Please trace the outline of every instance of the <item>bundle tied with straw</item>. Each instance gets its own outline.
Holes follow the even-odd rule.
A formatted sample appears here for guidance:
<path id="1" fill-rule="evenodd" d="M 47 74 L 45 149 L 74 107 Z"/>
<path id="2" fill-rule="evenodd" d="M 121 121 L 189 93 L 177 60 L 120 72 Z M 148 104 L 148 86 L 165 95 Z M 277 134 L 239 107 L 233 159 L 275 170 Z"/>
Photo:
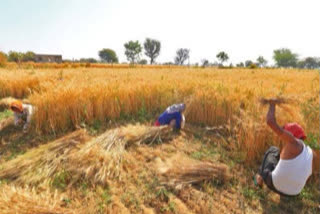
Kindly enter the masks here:
<path id="1" fill-rule="evenodd" d="M 303 120 L 303 115 L 299 114 L 300 110 L 301 111 L 299 107 L 299 99 L 295 97 L 279 97 L 275 98 L 269 98 L 271 99 L 264 98 L 260 98 L 259 101 L 262 106 L 265 106 L 272 103 L 276 105 L 280 108 L 292 118 L 293 118 L 301 124 L 303 124 L 304 118 Z"/>
<path id="2" fill-rule="evenodd" d="M 147 144 L 158 142 L 162 142 L 171 139 L 172 136 L 171 131 L 168 126 L 158 127 L 151 127 L 137 124 L 139 125 L 131 125 L 110 130 L 106 132 L 97 138 L 93 139 L 78 151 L 70 155 L 69 160 L 69 167 L 66 169 L 71 172 L 75 180 L 79 179 L 82 177 L 88 178 L 92 183 L 106 184 L 109 178 L 117 178 L 121 179 L 121 175 L 123 159 L 127 148 L 133 145 L 138 145 L 142 143 Z"/>
<path id="3" fill-rule="evenodd" d="M 181 189 L 183 186 L 191 184 L 196 184 L 207 181 L 217 181 L 220 183 L 224 183 L 229 180 L 230 176 L 228 166 L 224 164 L 220 163 L 216 163 L 199 161 L 176 156 L 174 157 L 162 166 L 159 171 L 161 176 L 161 183 L 170 187 L 176 188 L 177 189 Z"/>
<path id="4" fill-rule="evenodd" d="M 13 180 L 16 184 L 37 184 L 41 183 L 46 184 L 50 183 L 51 180 L 54 175 L 61 170 L 64 164 L 67 160 L 68 156 L 73 150 L 77 150 L 78 146 L 82 143 L 90 139 L 84 130 L 78 130 L 64 137 L 52 142 L 38 147 L 30 150 L 24 154 L 19 156 L 18 157 L 3 164 L 0 169 L 0 178 Z"/>
<path id="5" fill-rule="evenodd" d="M 271 99 L 265 98 L 260 98 L 259 100 L 260 104 L 265 105 L 273 103 L 277 105 L 281 105 L 280 106 L 284 104 L 291 104 L 295 102 L 295 100 L 291 98 L 279 97 L 275 98 L 269 98 Z"/>

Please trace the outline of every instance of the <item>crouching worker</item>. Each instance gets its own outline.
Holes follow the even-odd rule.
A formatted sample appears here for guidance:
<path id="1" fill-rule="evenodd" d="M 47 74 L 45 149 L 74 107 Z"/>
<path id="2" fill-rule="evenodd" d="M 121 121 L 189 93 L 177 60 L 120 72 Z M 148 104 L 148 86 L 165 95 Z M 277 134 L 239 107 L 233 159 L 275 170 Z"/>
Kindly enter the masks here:
<path id="1" fill-rule="evenodd" d="M 21 101 L 17 100 L 18 101 L 14 101 L 10 104 L 10 108 L 14 113 L 14 125 L 16 126 L 18 126 L 22 125 L 23 127 L 23 131 L 25 134 L 28 130 L 31 122 L 31 118 L 33 113 L 33 106 L 28 104 L 23 104 Z"/>
<path id="2" fill-rule="evenodd" d="M 259 173 L 254 178 L 255 185 L 263 186 L 263 182 L 273 191 L 281 195 L 288 196 L 296 196 L 301 192 L 309 177 L 313 173 L 319 173 L 319 151 L 315 152 L 309 146 L 305 145 L 304 141 L 306 137 L 305 133 L 301 126 L 296 123 L 289 123 L 282 127 L 278 126 L 275 116 L 276 104 L 280 103 L 276 99 L 264 101 L 269 104 L 269 109 L 267 115 L 267 124 L 280 138 L 284 143 L 281 152 L 278 147 L 273 146 L 266 151 Z"/>
<path id="3" fill-rule="evenodd" d="M 171 106 L 168 107 L 159 117 L 155 123 L 155 126 L 168 125 L 173 128 L 177 130 L 179 130 L 184 127 L 185 122 L 185 118 L 183 114 L 184 111 L 186 107 L 186 105 L 182 103 L 180 104 L 175 104 Z"/>

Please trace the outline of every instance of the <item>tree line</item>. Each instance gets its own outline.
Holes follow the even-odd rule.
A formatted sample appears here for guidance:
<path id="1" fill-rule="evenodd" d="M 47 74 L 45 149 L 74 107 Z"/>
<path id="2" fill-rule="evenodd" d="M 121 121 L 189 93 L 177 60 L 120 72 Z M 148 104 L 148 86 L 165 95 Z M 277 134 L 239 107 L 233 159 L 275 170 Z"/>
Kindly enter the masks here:
<path id="1" fill-rule="evenodd" d="M 132 64 L 148 64 L 147 60 L 143 58 L 141 59 L 142 52 L 144 51 L 145 56 L 149 58 L 149 64 L 155 64 L 157 58 L 160 54 L 161 48 L 161 42 L 155 39 L 146 38 L 142 46 L 138 41 L 129 41 L 124 44 L 125 52 L 128 61 Z M 314 57 L 308 57 L 303 59 L 299 59 L 298 54 L 292 52 L 290 49 L 282 48 L 273 51 L 273 57 L 276 67 L 293 68 L 304 68 L 311 69 L 320 68 L 320 58 Z M 216 56 L 217 61 L 212 63 L 207 59 L 202 59 L 200 63 L 196 63 L 196 66 L 209 67 L 209 66 L 230 67 L 247 67 L 251 68 L 262 67 L 268 67 L 268 61 L 263 56 L 259 56 L 255 61 L 247 60 L 234 65 L 231 63 L 226 65 L 229 59 L 229 55 L 225 51 L 220 51 Z M 0 52 L 0 67 L 1 65 L 1 61 L 7 60 L 10 62 L 14 62 L 18 63 L 30 61 L 35 61 L 35 53 L 31 51 L 25 53 L 13 51 L 11 51 L 7 54 Z M 169 64 L 184 65 L 190 58 L 190 49 L 184 48 L 179 48 L 176 52 L 173 62 L 167 62 L 162 64 Z M 118 57 L 115 51 L 105 47 L 98 52 L 101 62 L 108 63 L 119 63 Z M 97 63 L 98 60 L 91 58 L 81 58 L 80 60 L 76 60 L 76 62 L 87 63 Z M 72 60 L 64 60 L 68 62 Z"/>
<path id="2" fill-rule="evenodd" d="M 133 64 L 147 64 L 147 59 L 140 59 L 142 51 L 144 47 L 144 52 L 146 56 L 150 58 L 150 64 L 154 64 L 157 57 L 160 55 L 161 45 L 160 41 L 153 39 L 147 38 L 143 44 L 143 48 L 141 44 L 137 41 L 130 41 L 124 44 L 125 50 L 125 54 L 129 62 Z M 311 69 L 320 68 L 320 58 L 314 57 L 308 57 L 304 59 L 299 59 L 297 54 L 293 53 L 290 49 L 284 48 L 274 50 L 273 54 L 273 58 L 276 64 L 275 65 L 276 67 L 293 68 L 304 68 Z M 167 62 L 162 64 L 169 64 L 184 65 L 186 61 L 190 58 L 190 49 L 184 48 L 180 48 L 176 51 L 176 55 L 173 62 Z M 215 56 L 219 62 L 210 63 L 208 59 L 201 59 L 201 67 L 216 66 L 224 67 L 225 62 L 229 61 L 229 56 L 226 52 L 222 51 Z M 239 67 L 247 67 L 251 68 L 260 67 L 268 67 L 268 62 L 263 56 L 259 56 L 255 61 L 249 60 L 244 61 L 239 63 L 234 66 Z M 118 63 L 118 58 L 114 50 L 108 49 L 103 49 L 99 51 L 99 56 L 102 61 L 110 63 Z M 233 67 L 232 62 L 228 67 Z"/>

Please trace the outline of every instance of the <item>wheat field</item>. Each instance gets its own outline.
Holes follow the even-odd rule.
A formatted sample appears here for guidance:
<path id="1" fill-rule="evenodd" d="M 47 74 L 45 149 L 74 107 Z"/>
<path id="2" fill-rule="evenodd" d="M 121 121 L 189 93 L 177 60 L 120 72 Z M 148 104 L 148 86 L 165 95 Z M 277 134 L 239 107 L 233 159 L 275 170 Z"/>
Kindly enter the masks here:
<path id="1" fill-rule="evenodd" d="M 75 69 L 54 69 L 0 70 L 0 98 L 9 97 L 24 98 L 38 108 L 34 115 L 33 128 L 40 133 L 59 133 L 71 130 L 82 124 L 92 124 L 97 121 L 102 122 L 114 121 L 129 118 L 139 119 L 140 118 L 152 121 L 170 104 L 180 102 L 187 103 L 186 117 L 189 124 L 211 127 L 225 126 L 234 136 L 232 147 L 245 151 L 248 161 L 253 160 L 263 153 L 268 146 L 272 144 L 280 145 L 279 141 L 265 124 L 265 117 L 267 109 L 259 104 L 258 100 L 262 97 L 285 97 L 294 100 L 290 105 L 281 106 L 277 110 L 277 119 L 280 124 L 287 122 L 298 122 L 305 128 L 307 133 L 314 135 L 319 131 L 319 125 L 318 121 L 319 115 L 318 107 L 319 99 L 319 83 L 318 72 L 310 70 L 256 69 L 170 68 L 165 69 L 145 68 L 110 69 L 79 68 Z"/>
<path id="2" fill-rule="evenodd" d="M 264 151 L 271 145 L 282 146 L 279 140 L 266 125 L 267 107 L 260 105 L 260 98 L 281 97 L 289 99 L 290 103 L 277 107 L 276 114 L 279 125 L 294 121 L 300 123 L 308 135 L 306 143 L 314 148 L 318 148 L 319 112 L 319 74 L 313 70 L 273 69 L 233 69 L 173 67 L 115 67 L 97 68 L 81 66 L 72 68 L 55 67 L 51 64 L 49 68 L 37 68 L 19 69 L 15 66 L 0 70 L 0 187 L 2 188 L 0 204 L 3 213 L 188 213 L 270 213 L 278 211 L 282 213 L 314 213 L 318 208 L 319 189 L 315 188 L 319 182 L 314 179 L 308 183 L 297 200 L 283 202 L 279 196 L 266 190 L 256 190 L 252 183 L 251 177 L 259 165 Z M 184 130 L 179 133 L 172 132 L 166 127 L 151 127 L 155 119 L 167 106 L 179 102 L 185 102 L 187 106 L 185 114 L 187 124 Z M 12 112 L 4 110 L 13 99 L 20 99 L 35 106 L 31 129 L 28 134 L 24 134 L 12 125 Z"/>

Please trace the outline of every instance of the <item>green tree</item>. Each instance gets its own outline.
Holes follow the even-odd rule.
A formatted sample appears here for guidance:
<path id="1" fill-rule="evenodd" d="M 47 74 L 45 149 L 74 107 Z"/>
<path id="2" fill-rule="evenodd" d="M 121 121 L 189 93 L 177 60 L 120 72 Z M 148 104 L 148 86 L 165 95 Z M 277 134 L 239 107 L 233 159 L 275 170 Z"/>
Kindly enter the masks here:
<path id="1" fill-rule="evenodd" d="M 126 50 L 125 51 L 125 55 L 126 55 L 128 60 L 133 64 L 139 60 L 141 51 L 142 51 L 142 48 L 139 42 L 140 41 L 130 41 L 126 43 L 125 42 L 124 46 Z"/>
<path id="2" fill-rule="evenodd" d="M 176 51 L 175 64 L 179 65 L 183 65 L 186 60 L 189 59 L 190 55 L 189 57 L 190 50 L 189 49 L 181 48 Z"/>
<path id="3" fill-rule="evenodd" d="M 265 60 L 263 56 L 259 56 L 257 59 L 257 63 L 259 67 L 264 67 L 267 65 L 267 61 L 266 58 Z"/>
<path id="4" fill-rule="evenodd" d="M 8 57 L 8 61 L 11 62 L 13 62 L 20 63 L 23 57 L 23 53 L 14 51 L 9 51 Z"/>
<path id="5" fill-rule="evenodd" d="M 115 51 L 111 50 L 113 49 L 108 49 L 106 48 L 101 50 L 98 52 L 99 58 L 100 56 L 101 61 L 109 63 L 118 63 L 118 58 L 115 52 Z"/>
<path id="6" fill-rule="evenodd" d="M 209 65 L 209 61 L 206 59 L 202 59 L 201 64 L 203 65 L 201 65 L 204 69 L 204 67 L 208 67 Z"/>
<path id="7" fill-rule="evenodd" d="M 290 49 L 283 48 L 281 49 L 274 50 L 274 54 L 273 58 L 275 61 L 277 66 L 280 67 L 295 67 L 297 66 L 298 58 L 297 54 L 293 53 L 292 53 Z"/>
<path id="8" fill-rule="evenodd" d="M 7 62 L 7 55 L 5 53 L 1 52 L 0 53 L 0 67 L 5 67 L 5 66 Z"/>
<path id="9" fill-rule="evenodd" d="M 141 59 L 138 63 L 142 65 L 145 65 L 149 62 L 145 59 Z"/>
<path id="10" fill-rule="evenodd" d="M 26 62 L 31 61 L 35 61 L 35 53 L 31 51 L 29 51 L 27 52 L 23 54 L 22 53 L 22 57 L 21 61 Z"/>
<path id="11" fill-rule="evenodd" d="M 97 63 L 97 60 L 93 58 L 81 58 L 80 61 L 82 63 Z"/>
<path id="12" fill-rule="evenodd" d="M 245 67 L 249 67 L 253 65 L 254 63 L 250 60 L 246 60 L 245 63 Z"/>
<path id="13" fill-rule="evenodd" d="M 308 57 L 304 60 L 305 64 L 305 68 L 312 69 L 318 68 L 319 67 L 319 63 L 320 61 L 318 62 L 316 58 L 312 57 Z"/>
<path id="14" fill-rule="evenodd" d="M 160 41 L 155 40 L 153 39 L 147 38 L 144 43 L 145 55 L 149 57 L 150 59 L 150 64 L 153 64 L 155 60 L 159 55 L 160 53 L 161 45 Z"/>
<path id="15" fill-rule="evenodd" d="M 222 66 L 224 62 L 228 61 L 229 57 L 227 53 L 223 51 L 222 51 L 220 52 L 216 55 L 216 56 L 218 60 L 220 60 L 221 64 Z"/>
<path id="16" fill-rule="evenodd" d="M 241 63 L 236 64 L 236 67 L 244 67 L 245 66 L 243 62 L 239 62 Z"/>

